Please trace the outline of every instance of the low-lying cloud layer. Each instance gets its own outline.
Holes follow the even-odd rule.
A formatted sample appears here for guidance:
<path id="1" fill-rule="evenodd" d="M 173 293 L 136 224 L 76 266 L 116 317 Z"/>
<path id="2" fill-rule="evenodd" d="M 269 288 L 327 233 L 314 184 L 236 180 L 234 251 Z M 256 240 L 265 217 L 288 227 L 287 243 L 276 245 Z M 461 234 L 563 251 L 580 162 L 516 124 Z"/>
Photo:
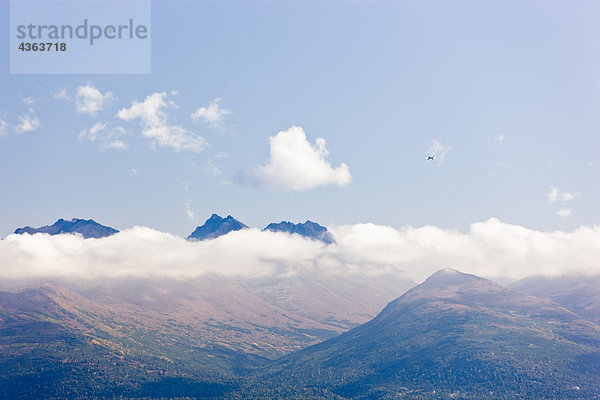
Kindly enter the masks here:
<path id="1" fill-rule="evenodd" d="M 418 283 L 440 268 L 451 267 L 481 276 L 518 278 L 539 274 L 557 275 L 573 273 L 600 274 L 600 227 L 582 227 L 570 232 L 542 232 L 504 223 L 494 217 L 484 222 L 473 223 L 467 233 L 430 226 L 416 228 L 408 226 L 400 230 L 390 227 L 371 224 L 346 225 L 331 229 L 337 243 L 328 246 L 296 235 L 249 229 L 230 233 L 217 239 L 199 242 L 190 242 L 181 237 L 144 227 L 135 227 L 103 239 L 86 239 L 73 235 L 10 235 L 0 241 L 0 278 L 87 278 L 133 276 L 164 276 L 186 278 L 212 273 L 228 276 L 259 276 L 292 274 L 302 271 L 316 270 L 338 274 L 362 274 L 373 275 L 403 271 Z"/>

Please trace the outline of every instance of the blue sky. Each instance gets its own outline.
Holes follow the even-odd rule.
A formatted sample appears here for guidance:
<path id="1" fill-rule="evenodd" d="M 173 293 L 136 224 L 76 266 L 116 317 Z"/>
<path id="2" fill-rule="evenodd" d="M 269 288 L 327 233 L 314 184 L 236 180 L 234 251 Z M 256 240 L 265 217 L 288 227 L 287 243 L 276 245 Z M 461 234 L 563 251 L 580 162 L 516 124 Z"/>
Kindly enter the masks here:
<path id="1" fill-rule="evenodd" d="M 469 223 L 494 218 L 540 230 L 569 230 L 581 225 L 600 224 L 600 134 L 600 28 L 597 23 L 600 5 L 590 1 L 560 2 L 548 1 L 349 2 L 152 1 L 152 73 L 148 75 L 10 75 L 8 56 L 3 57 L 0 72 L 0 124 L 5 123 L 0 138 L 0 221 L 0 237 L 20 226 L 49 224 L 60 218 L 91 218 L 120 229 L 139 224 L 185 236 L 213 213 L 231 214 L 251 226 L 263 227 L 272 221 L 309 219 L 331 225 L 371 222 L 398 227 L 432 225 L 465 231 Z M 295 186 L 291 180 L 303 178 L 292 172 L 273 178 L 281 168 L 265 169 L 270 156 L 270 137 L 286 138 L 292 126 L 301 127 L 314 151 L 334 169 L 346 163 L 351 179 L 301 160 L 316 171 L 311 184 Z M 140 117 L 120 118 L 118 113 L 156 93 L 164 93 L 166 125 L 179 127 L 205 144 L 192 149 L 162 145 L 144 136 Z M 217 110 L 229 110 L 215 121 L 207 110 L 194 120 L 190 115 L 219 98 Z M 86 108 L 85 95 L 76 97 L 80 88 L 103 95 L 104 103 Z M 449 151 L 431 162 L 424 159 L 434 139 Z M 9 3 L 0 3 L 2 26 L 9 24 Z M 93 142 L 88 130 L 96 124 L 107 124 Z M 0 41 L 0 53 L 10 54 L 7 31 Z M 325 138 L 328 154 L 318 152 L 317 138 Z M 304 148 L 286 148 L 294 159 Z M 23 130 L 23 119 L 40 121 Z M 125 149 L 105 148 L 121 140 Z M 238 179 L 249 174 L 257 179 Z"/>

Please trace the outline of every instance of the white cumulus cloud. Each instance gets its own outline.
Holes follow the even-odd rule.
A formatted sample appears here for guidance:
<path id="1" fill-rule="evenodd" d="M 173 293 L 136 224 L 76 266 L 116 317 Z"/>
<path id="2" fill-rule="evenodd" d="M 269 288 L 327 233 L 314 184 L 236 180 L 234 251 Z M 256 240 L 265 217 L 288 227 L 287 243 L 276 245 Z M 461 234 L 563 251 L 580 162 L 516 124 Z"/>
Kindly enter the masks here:
<path id="1" fill-rule="evenodd" d="M 33 97 L 29 96 L 25 97 L 26 96 L 21 96 L 21 98 L 22 102 L 26 105 L 31 106 L 37 102 L 37 101 L 38 100 Z"/>
<path id="2" fill-rule="evenodd" d="M 115 96 L 110 92 L 103 93 L 94 86 L 90 84 L 83 86 L 78 86 L 75 98 L 75 104 L 77 112 L 93 116 L 97 115 L 98 111 L 102 110 L 104 106 L 111 103 Z M 54 97 L 68 99 L 69 97 L 65 90 L 65 94 L 60 92 Z"/>
<path id="3" fill-rule="evenodd" d="M 98 122 L 89 128 L 85 128 L 79 133 L 78 138 L 81 141 L 86 139 L 91 142 L 99 141 L 99 148 L 101 151 L 111 149 L 118 150 L 123 150 L 127 148 L 127 143 L 123 141 L 121 137 L 125 135 L 126 133 L 125 129 L 119 126 L 110 129 L 107 124 Z"/>
<path id="4" fill-rule="evenodd" d="M 117 112 L 117 117 L 126 121 L 138 120 L 142 130 L 142 136 L 150 140 L 153 145 L 157 145 L 170 147 L 177 151 L 186 150 L 197 152 L 202 151 L 206 145 L 206 141 L 202 137 L 198 136 L 179 125 L 169 125 L 165 109 L 175 104 L 171 101 L 167 102 L 167 94 L 163 92 L 148 95 L 143 102 L 136 102 L 135 100 L 129 108 L 123 108 Z"/>
<path id="5" fill-rule="evenodd" d="M 198 108 L 195 112 L 191 114 L 191 118 L 195 121 L 201 120 L 207 123 L 216 128 L 224 129 L 224 117 L 229 114 L 231 114 L 231 111 L 223 108 L 219 105 L 220 98 L 216 98 L 210 102 L 208 107 L 202 107 Z"/>
<path id="6" fill-rule="evenodd" d="M 264 165 L 248 169 L 237 175 L 237 180 L 243 183 L 247 182 L 257 184 L 262 186 L 295 191 L 303 191 L 326 185 L 346 186 L 353 180 L 347 164 L 343 163 L 334 168 L 327 160 L 329 153 L 326 147 L 326 141 L 322 138 L 317 138 L 314 146 L 309 142 L 304 131 L 301 127 L 293 126 L 286 131 L 281 131 L 274 136 L 269 138 L 270 148 L 270 158 Z"/>
<path id="7" fill-rule="evenodd" d="M 18 117 L 19 123 L 15 125 L 15 129 L 17 133 L 23 133 L 33 131 L 38 129 L 41 125 L 39 118 L 35 114 L 34 108 L 29 108 L 28 112 Z"/>
<path id="8" fill-rule="evenodd" d="M 78 137 L 79 140 L 82 140 L 86 138 L 91 141 L 94 142 L 97 138 L 99 132 L 103 131 L 106 127 L 107 125 L 103 123 L 95 123 L 91 128 L 87 129 L 83 129 L 80 133 Z"/>
<path id="9" fill-rule="evenodd" d="M 551 186 L 548 194 L 547 195 L 548 200 L 550 204 L 555 204 L 553 203 L 559 202 L 563 204 L 573 200 L 577 197 L 581 196 L 581 193 L 569 193 L 567 192 L 561 193 L 557 187 Z"/>
<path id="10" fill-rule="evenodd" d="M 571 201 L 580 196 L 582 194 L 577 192 L 573 193 L 565 192 L 560 192 L 558 187 L 552 186 L 551 185 L 550 190 L 547 194 L 548 203 L 553 204 L 558 203 L 560 207 L 556 214 L 562 218 L 567 218 L 572 215 L 573 210 L 570 208 L 566 208 L 566 204 Z"/>
<path id="11" fill-rule="evenodd" d="M 9 123 L 2 119 L 0 119 L 0 136 L 2 136 L 7 133 L 10 126 Z"/>
<path id="12" fill-rule="evenodd" d="M 68 91 L 65 87 L 62 87 L 52 96 L 56 99 L 68 100 L 69 101 L 72 99 Z"/>
<path id="13" fill-rule="evenodd" d="M 14 133 L 18 134 L 35 131 L 41 127 L 41 121 L 37 116 L 34 109 L 29 106 L 27 112 L 18 116 L 18 122 L 10 122 L 0 117 L 0 136 L 8 135 L 10 133 Z M 31 102 L 23 100 L 26 104 Z"/>

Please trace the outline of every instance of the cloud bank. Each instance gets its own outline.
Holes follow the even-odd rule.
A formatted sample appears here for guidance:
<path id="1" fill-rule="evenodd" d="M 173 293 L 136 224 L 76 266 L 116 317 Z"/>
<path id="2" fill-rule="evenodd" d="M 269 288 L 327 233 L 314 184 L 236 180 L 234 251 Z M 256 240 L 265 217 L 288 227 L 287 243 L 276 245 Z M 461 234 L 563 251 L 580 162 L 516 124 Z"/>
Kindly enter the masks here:
<path id="1" fill-rule="evenodd" d="M 314 147 L 307 139 L 304 131 L 301 127 L 293 126 L 286 131 L 281 131 L 274 136 L 269 138 L 270 148 L 270 157 L 266 164 L 243 171 L 236 178 L 239 182 L 279 189 L 295 191 L 303 191 L 327 185 L 347 186 L 352 180 L 348 165 L 342 163 L 335 168 L 326 160 L 329 153 L 326 147 L 326 141 L 322 138 L 317 138 Z"/>
<path id="2" fill-rule="evenodd" d="M 537 231 L 491 218 L 487 221 L 474 223 L 466 233 L 430 226 L 416 228 L 409 226 L 400 229 L 368 223 L 342 226 L 331 229 L 337 243 L 326 246 L 323 243 L 284 233 L 245 229 L 208 241 L 190 242 L 181 237 L 144 227 L 135 227 L 103 239 L 87 239 L 74 235 L 10 235 L 0 241 L 0 278 L 89 278 L 136 276 L 190 278 L 212 273 L 228 276 L 262 276 L 285 275 L 314 270 L 335 274 L 373 275 L 402 272 L 419 282 L 440 268 L 450 267 L 482 276 L 520 278 L 539 274 L 556 275 L 573 273 L 600 274 L 600 227 L 581 227 L 570 232 L 559 231 L 549 232 Z"/>

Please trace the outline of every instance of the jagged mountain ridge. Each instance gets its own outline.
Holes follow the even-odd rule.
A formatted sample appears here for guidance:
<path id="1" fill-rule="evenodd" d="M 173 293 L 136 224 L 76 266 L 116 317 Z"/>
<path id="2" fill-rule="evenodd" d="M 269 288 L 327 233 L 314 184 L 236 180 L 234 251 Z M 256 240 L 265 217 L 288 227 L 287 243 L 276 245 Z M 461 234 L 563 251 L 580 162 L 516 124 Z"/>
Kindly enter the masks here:
<path id="1" fill-rule="evenodd" d="M 212 214 L 210 218 L 202 225 L 197 227 L 192 234 L 188 236 L 188 240 L 200 240 L 213 239 L 226 234 L 230 232 L 248 228 L 248 226 L 229 215 L 224 218 L 216 214 Z M 309 220 L 304 223 L 295 224 L 287 221 L 283 221 L 279 223 L 270 223 L 263 231 L 284 232 L 291 234 L 297 234 L 312 239 L 321 241 L 327 244 L 334 243 L 333 237 L 326 227 L 325 227 Z"/>
<path id="2" fill-rule="evenodd" d="M 74 218 L 70 220 L 65 220 L 61 218 L 51 225 L 48 225 L 37 228 L 29 226 L 18 228 L 14 231 L 14 234 L 28 234 L 45 233 L 50 235 L 69 234 L 80 234 L 85 238 L 101 238 L 113 235 L 119 231 L 111 227 L 105 226 L 98 223 L 92 219 L 85 220 L 85 219 Z M 216 214 L 212 214 L 210 218 L 206 220 L 204 224 L 197 227 L 186 239 L 200 241 L 209 239 L 213 239 L 233 231 L 238 231 L 249 227 L 230 215 L 224 218 Z M 283 221 L 279 223 L 270 223 L 263 231 L 284 232 L 291 234 L 297 234 L 311 239 L 323 241 L 324 243 L 329 244 L 334 242 L 333 237 L 326 227 L 314 222 L 308 220 L 304 223 L 295 224 L 287 221 Z"/>
<path id="3" fill-rule="evenodd" d="M 76 233 L 80 234 L 85 238 L 100 238 L 110 236 L 119 232 L 119 231 L 111 227 L 105 226 L 98 223 L 92 219 L 86 220 L 84 219 L 74 218 L 70 220 L 65 220 L 61 218 L 52 225 L 48 225 L 37 228 L 26 226 L 22 228 L 19 228 L 14 231 L 15 234 L 26 234 L 46 233 L 51 235 L 68 234 Z"/>
<path id="4" fill-rule="evenodd" d="M 283 221 L 279 223 L 270 223 L 264 230 L 276 232 L 286 232 L 292 234 L 296 234 L 313 239 L 322 241 L 327 244 L 333 243 L 334 241 L 333 237 L 329 232 L 327 228 L 314 222 L 308 220 L 304 223 L 295 224 L 288 221 Z"/>

